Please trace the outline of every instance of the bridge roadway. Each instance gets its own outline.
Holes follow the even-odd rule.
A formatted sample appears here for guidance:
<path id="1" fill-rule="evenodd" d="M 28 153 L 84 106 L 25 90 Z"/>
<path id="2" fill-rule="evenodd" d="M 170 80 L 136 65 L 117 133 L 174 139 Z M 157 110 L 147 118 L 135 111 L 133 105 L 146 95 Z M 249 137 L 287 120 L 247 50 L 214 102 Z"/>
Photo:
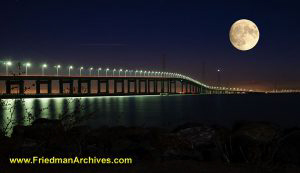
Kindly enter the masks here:
<path id="1" fill-rule="evenodd" d="M 172 77 L 150 76 L 84 76 L 45 76 L 33 75 L 25 76 L 0 76 L 0 81 L 4 81 L 5 85 L 5 92 L 0 95 L 0 98 L 28 98 L 51 97 L 75 97 L 98 96 L 108 96 L 115 95 L 113 96 L 134 95 L 150 95 L 173 94 L 222 94 L 245 93 L 245 91 L 242 91 L 229 89 L 210 87 L 192 79 L 188 78 Z M 34 81 L 35 91 L 34 94 L 26 92 L 25 81 Z M 53 81 L 58 81 L 58 93 L 53 92 Z M 96 81 L 97 85 L 97 92 L 92 93 L 92 81 Z M 41 85 L 47 85 L 47 93 L 41 93 Z M 86 84 L 88 89 L 84 92 L 83 90 L 82 84 Z M 65 89 L 64 84 L 69 84 L 69 89 Z M 13 88 L 19 90 L 16 92 L 12 92 Z M 73 86 L 77 81 L 77 87 Z M 125 84 L 128 86 L 125 92 Z M 113 92 L 109 92 L 111 87 Z M 119 88 L 117 84 L 121 85 Z"/>

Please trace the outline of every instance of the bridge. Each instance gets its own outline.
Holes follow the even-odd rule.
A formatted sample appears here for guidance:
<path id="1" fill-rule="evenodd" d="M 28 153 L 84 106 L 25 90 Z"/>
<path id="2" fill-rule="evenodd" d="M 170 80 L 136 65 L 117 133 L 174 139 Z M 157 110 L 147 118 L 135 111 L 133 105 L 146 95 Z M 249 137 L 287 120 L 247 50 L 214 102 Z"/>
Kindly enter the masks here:
<path id="1" fill-rule="evenodd" d="M 29 63 L 24 64 L 25 68 L 25 73 L 9 73 L 8 69 L 13 63 L 7 60 L 4 64 L 6 67 L 6 75 L 0 75 L 0 82 L 4 80 L 5 92 L 0 94 L 0 98 L 22 98 L 45 97 L 74 97 L 97 96 L 122 95 L 158 95 L 181 94 L 238 94 L 252 92 L 244 89 L 208 86 L 190 77 L 181 74 L 168 72 L 147 71 L 139 70 L 129 70 L 115 69 L 111 70 L 108 68 L 105 69 L 97 68 L 97 74 L 93 74 L 93 68 L 89 68 L 89 75 L 82 75 L 83 67 L 79 67 L 79 75 L 71 75 L 72 66 L 68 66 L 68 75 L 59 74 L 60 65 L 53 66 L 56 68 L 56 75 L 45 75 L 46 64 L 41 65 L 42 75 L 28 75 L 28 68 L 32 65 Z M 25 86 L 25 81 L 33 81 L 33 84 L 35 92 L 26 92 L 31 88 Z M 92 88 L 92 83 L 96 83 L 97 92 L 93 92 Z M 53 90 L 54 82 L 58 83 L 58 90 Z M 41 86 L 47 86 L 46 92 L 41 92 Z M 83 85 L 88 86 L 84 89 Z M 68 84 L 68 88 L 64 86 Z M 14 92 L 16 88 L 18 92 Z"/>
<path id="2" fill-rule="evenodd" d="M 18 76 L 0 76 L 0 81 L 4 81 L 5 85 L 5 92 L 0 97 L 5 98 L 14 98 L 18 97 L 22 98 L 43 97 L 73 97 L 96 96 L 123 95 L 157 95 L 180 94 L 229 94 L 246 93 L 248 91 L 235 88 L 215 87 L 208 86 L 190 78 L 182 75 L 148 76 L 57 76 L 23 75 Z M 25 81 L 34 81 L 35 91 L 34 93 L 26 94 Z M 54 93 L 52 88 L 54 80 L 58 82 L 58 92 Z M 95 82 L 97 86 L 97 92 L 92 92 L 92 82 Z M 41 93 L 41 87 L 44 84 L 47 88 L 46 93 Z M 12 93 L 12 88 L 18 89 L 18 93 Z M 82 85 L 87 84 L 87 88 L 84 92 Z M 68 88 L 63 84 L 68 84 Z"/>

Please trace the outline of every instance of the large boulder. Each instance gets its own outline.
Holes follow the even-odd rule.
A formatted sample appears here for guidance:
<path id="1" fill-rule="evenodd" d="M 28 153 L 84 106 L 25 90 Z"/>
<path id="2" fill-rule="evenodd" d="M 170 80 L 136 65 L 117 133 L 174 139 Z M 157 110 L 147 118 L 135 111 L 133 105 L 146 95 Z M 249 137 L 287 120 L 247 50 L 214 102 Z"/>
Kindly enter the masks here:
<path id="1" fill-rule="evenodd" d="M 188 143 L 190 144 L 191 148 L 200 148 L 204 145 L 212 145 L 212 140 L 215 133 L 215 130 L 212 128 L 208 126 L 204 125 L 199 125 L 199 126 L 183 128 L 175 132 L 179 137 L 183 139 Z"/>
<path id="2" fill-rule="evenodd" d="M 227 143 L 227 153 L 230 153 L 232 160 L 238 162 L 246 162 L 257 163 L 266 161 L 271 159 L 275 145 L 283 130 L 278 126 L 270 123 L 260 122 L 245 122 L 243 123 L 239 123 L 234 126 L 232 130 L 232 134 L 229 137 Z"/>
<path id="3" fill-rule="evenodd" d="M 278 147 L 275 158 L 273 159 L 277 162 L 285 164 L 291 164 L 300 166 L 300 129 L 295 129 L 297 130 L 293 130 L 287 133 L 281 137 L 278 143 Z"/>
<path id="4" fill-rule="evenodd" d="M 183 159 L 204 160 L 208 160 L 212 159 L 212 153 L 215 153 L 215 148 L 213 144 L 214 129 L 210 127 L 205 125 L 192 123 L 188 123 L 183 125 L 176 128 L 170 133 L 160 135 L 157 141 L 157 146 L 162 152 L 164 158 L 172 159 Z"/>

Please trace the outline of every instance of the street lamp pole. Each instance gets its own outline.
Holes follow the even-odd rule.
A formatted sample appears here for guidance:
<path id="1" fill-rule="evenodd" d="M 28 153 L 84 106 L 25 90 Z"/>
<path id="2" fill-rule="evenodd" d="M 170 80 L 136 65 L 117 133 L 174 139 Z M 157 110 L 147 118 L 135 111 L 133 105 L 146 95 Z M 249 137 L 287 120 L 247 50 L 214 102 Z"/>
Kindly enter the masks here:
<path id="1" fill-rule="evenodd" d="M 25 64 L 25 71 L 26 77 L 28 74 L 28 67 L 32 66 L 31 65 L 29 62 Z"/>
<path id="2" fill-rule="evenodd" d="M 101 71 L 101 68 L 98 68 L 98 78 L 99 76 L 99 71 Z"/>
<path id="3" fill-rule="evenodd" d="M 7 61 L 6 63 L 5 61 L 6 69 L 6 74 L 8 77 L 8 67 L 12 65 L 13 64 L 9 61 Z"/>
<path id="4" fill-rule="evenodd" d="M 114 71 L 115 73 L 116 69 L 113 69 L 113 77 L 114 75 Z"/>
<path id="5" fill-rule="evenodd" d="M 92 76 L 92 72 L 93 68 L 91 66 L 90 70 L 89 68 L 90 76 Z"/>
<path id="6" fill-rule="evenodd" d="M 109 70 L 109 68 L 107 68 L 106 71 L 106 76 L 107 78 L 107 73 Z"/>
<path id="7" fill-rule="evenodd" d="M 42 74 L 44 77 L 44 69 L 48 67 L 47 66 L 46 64 L 43 64 L 42 69 Z"/>
<path id="8" fill-rule="evenodd" d="M 120 77 L 122 70 L 121 68 L 119 71 L 119 77 Z"/>
<path id="9" fill-rule="evenodd" d="M 56 67 L 57 71 L 57 75 L 58 77 L 59 68 L 62 66 L 58 65 Z"/>
<path id="10" fill-rule="evenodd" d="M 69 76 L 71 76 L 71 69 L 73 69 L 73 66 L 69 66 Z"/>
<path id="11" fill-rule="evenodd" d="M 82 76 L 82 73 L 83 67 L 80 67 L 80 76 Z"/>

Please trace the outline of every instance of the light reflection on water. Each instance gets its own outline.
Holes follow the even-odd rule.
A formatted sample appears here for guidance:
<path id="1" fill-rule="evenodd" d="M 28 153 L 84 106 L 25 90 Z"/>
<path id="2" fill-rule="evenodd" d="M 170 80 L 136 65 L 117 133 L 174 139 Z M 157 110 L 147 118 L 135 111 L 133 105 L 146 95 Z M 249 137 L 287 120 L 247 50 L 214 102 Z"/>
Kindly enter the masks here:
<path id="1" fill-rule="evenodd" d="M 284 126 L 299 126 L 298 116 L 300 111 L 297 107 L 299 96 L 292 96 L 284 95 L 276 97 L 270 96 L 203 96 L 121 96 L 99 97 L 73 98 L 40 98 L 17 100 L 19 99 L 4 99 L 5 105 L 0 106 L 0 127 L 4 127 L 7 124 L 10 117 L 18 124 L 28 125 L 32 123 L 25 118 L 31 113 L 35 118 L 40 118 L 59 119 L 64 112 L 73 112 L 75 108 L 79 103 L 83 107 L 78 116 L 87 116 L 92 113 L 96 116 L 87 120 L 87 124 L 93 127 L 97 127 L 103 125 L 114 126 L 118 125 L 131 126 L 149 126 L 172 127 L 185 122 L 200 122 L 214 124 L 230 125 L 234 122 L 240 120 L 271 121 Z M 14 111 L 11 108 L 16 107 Z"/>

